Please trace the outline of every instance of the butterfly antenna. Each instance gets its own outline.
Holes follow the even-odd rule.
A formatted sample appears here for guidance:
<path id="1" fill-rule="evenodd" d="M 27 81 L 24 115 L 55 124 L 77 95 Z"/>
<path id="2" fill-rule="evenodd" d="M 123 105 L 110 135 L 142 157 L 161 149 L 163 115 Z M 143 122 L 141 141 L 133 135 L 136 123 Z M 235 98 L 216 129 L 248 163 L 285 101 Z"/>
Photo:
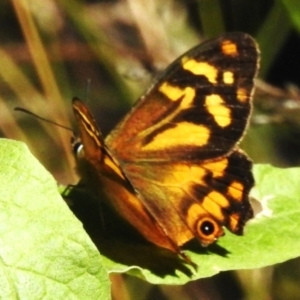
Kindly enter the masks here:
<path id="1" fill-rule="evenodd" d="M 15 107 L 14 110 L 16 111 L 20 111 L 30 115 L 36 118 L 45 122 L 48 122 L 49 123 L 65 129 L 73 132 L 74 131 L 70 128 L 61 124 L 55 122 L 51 120 L 47 119 L 35 114 L 32 112 L 26 109 L 19 107 Z"/>

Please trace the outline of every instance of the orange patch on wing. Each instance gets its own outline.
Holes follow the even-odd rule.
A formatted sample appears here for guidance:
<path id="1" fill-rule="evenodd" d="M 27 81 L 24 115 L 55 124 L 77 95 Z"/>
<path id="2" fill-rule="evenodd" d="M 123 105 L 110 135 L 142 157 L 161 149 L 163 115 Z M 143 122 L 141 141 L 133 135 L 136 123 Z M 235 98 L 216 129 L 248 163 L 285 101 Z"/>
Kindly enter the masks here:
<path id="1" fill-rule="evenodd" d="M 226 168 L 227 168 L 228 164 L 228 160 L 226 157 L 221 160 L 215 161 L 214 163 L 214 161 L 207 163 L 203 164 L 203 168 L 204 168 L 212 172 L 213 172 L 213 177 L 217 177 L 223 176 Z"/>
<path id="2" fill-rule="evenodd" d="M 183 108 L 187 108 L 191 106 L 195 97 L 196 92 L 194 91 L 196 90 L 191 87 L 186 87 L 183 89 L 180 88 L 172 85 L 166 82 L 165 82 L 159 87 L 159 91 L 169 98 L 170 100 L 175 101 L 181 99 L 181 107 Z"/>
<path id="3" fill-rule="evenodd" d="M 237 98 L 241 103 L 245 103 L 248 99 L 249 97 L 247 93 L 247 90 L 243 88 L 238 88 L 237 93 Z"/>
<path id="4" fill-rule="evenodd" d="M 229 40 L 224 40 L 221 45 L 221 49 L 224 55 L 232 55 L 230 56 L 238 55 L 237 46 L 235 43 Z"/>
<path id="5" fill-rule="evenodd" d="M 225 71 L 223 74 L 223 82 L 226 84 L 233 84 L 234 82 L 234 73 L 230 71 Z"/>
<path id="6" fill-rule="evenodd" d="M 239 213 L 235 213 L 237 214 L 231 214 L 229 220 L 229 227 L 234 233 L 238 228 L 239 220 L 241 217 Z"/>
<path id="7" fill-rule="evenodd" d="M 173 166 L 172 167 L 172 172 L 169 173 L 167 177 L 164 178 L 163 182 L 169 186 L 184 187 L 185 185 L 189 185 L 191 181 L 195 178 L 200 182 L 200 180 L 202 184 L 201 178 L 206 174 L 205 170 L 201 169 L 197 169 L 197 172 L 192 172 L 190 166 L 186 164 L 180 163 L 182 164 L 177 164 Z"/>
<path id="8" fill-rule="evenodd" d="M 230 204 L 227 198 L 220 193 L 216 191 L 211 191 L 206 197 L 207 201 L 211 201 L 215 202 L 219 206 L 225 208 L 231 205 Z"/>
<path id="9" fill-rule="evenodd" d="M 209 195 L 205 197 L 201 204 L 204 209 L 216 219 L 221 222 L 224 220 L 224 214 L 221 207 L 218 202 L 215 201 L 215 197 L 216 199 L 217 195 L 211 195 L 211 192 Z M 212 192 L 212 193 L 217 194 L 216 192 Z M 210 198 L 214 197 L 214 199 L 213 200 Z M 222 196 L 220 193 L 218 196 L 219 198 L 219 195 Z"/>
<path id="10" fill-rule="evenodd" d="M 167 129 L 157 134 L 153 139 L 153 140 L 144 146 L 143 145 L 143 150 L 160 150 L 174 147 L 178 146 L 178 141 L 181 141 L 180 145 L 202 146 L 206 145 L 210 136 L 210 129 L 204 126 L 198 125 L 192 123 L 186 122 L 177 123 L 175 127 Z"/>
<path id="11" fill-rule="evenodd" d="M 228 185 L 228 190 L 227 190 L 229 195 L 235 199 L 239 201 L 243 200 L 242 199 L 244 187 L 240 182 L 235 181 L 231 183 L 229 187 Z"/>
<path id="12" fill-rule="evenodd" d="M 203 207 L 199 204 L 197 203 L 193 203 L 189 208 L 187 212 L 187 216 L 186 218 L 188 225 L 190 228 L 194 228 L 194 224 L 197 219 L 202 216 L 206 216 L 207 214 L 207 213 Z"/>
<path id="13" fill-rule="evenodd" d="M 231 110 L 227 107 L 226 106 L 224 101 L 220 95 L 215 94 L 211 94 L 211 95 L 206 96 L 205 103 L 205 105 L 208 111 L 212 116 L 217 124 L 222 127 L 225 127 L 231 124 Z"/>
<path id="14" fill-rule="evenodd" d="M 206 62 L 200 62 L 194 59 L 192 59 L 188 57 L 183 57 L 182 60 L 182 66 L 184 69 L 189 71 L 195 75 L 201 75 L 205 76 L 208 80 L 209 82 L 214 84 L 218 82 L 217 81 L 218 69 L 216 68 L 212 65 Z"/>

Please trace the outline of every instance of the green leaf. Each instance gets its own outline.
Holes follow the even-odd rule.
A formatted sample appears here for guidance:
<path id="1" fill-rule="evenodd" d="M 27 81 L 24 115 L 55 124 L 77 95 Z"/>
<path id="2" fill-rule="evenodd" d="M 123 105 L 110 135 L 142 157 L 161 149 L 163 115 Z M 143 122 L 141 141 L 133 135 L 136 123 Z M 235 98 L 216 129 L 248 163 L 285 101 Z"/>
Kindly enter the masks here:
<path id="1" fill-rule="evenodd" d="M 300 255 L 300 214 L 300 168 L 284 169 L 279 169 L 266 165 L 259 165 L 254 168 L 256 183 L 251 195 L 261 203 L 262 211 L 252 220 L 247 223 L 244 236 L 236 236 L 227 231 L 225 237 L 220 238 L 218 242 L 204 251 L 199 245 L 192 245 L 184 252 L 199 266 L 196 273 L 192 268 L 186 269 L 177 263 L 171 262 L 171 257 L 165 254 L 165 261 L 161 253 L 156 256 L 150 247 L 129 246 L 125 244 L 121 245 L 113 244 L 123 250 L 123 257 L 126 250 L 137 260 L 143 257 L 142 263 L 148 267 L 142 267 L 113 261 L 107 256 L 103 261 L 107 268 L 113 272 L 127 272 L 156 284 L 183 284 L 188 281 L 211 276 L 219 272 L 228 270 L 257 268 L 275 264 L 294 258 Z M 144 261 L 148 258 L 148 264 Z"/>
<path id="2" fill-rule="evenodd" d="M 42 298 L 55 299 L 110 299 L 108 276 L 106 272 L 126 272 L 155 284 L 183 284 L 191 280 L 207 277 L 226 270 L 256 268 L 274 264 L 300 256 L 300 232 L 296 229 L 300 227 L 299 209 L 300 186 L 298 182 L 300 178 L 300 168 L 277 169 L 267 165 L 254 166 L 256 185 L 251 194 L 261 204 L 262 210 L 253 220 L 249 221 L 245 229 L 245 236 L 239 237 L 228 232 L 216 244 L 204 249 L 195 241 L 186 246 L 185 252 L 198 266 L 197 271 L 182 261 L 177 255 L 146 242 L 126 227 L 126 222 L 103 210 L 103 216 L 108 218 L 105 222 L 105 236 L 102 230 L 97 230 L 103 225 L 95 207 L 86 215 L 90 223 L 85 225 L 87 229 L 91 228 L 91 235 L 101 253 L 102 257 L 86 235 L 81 225 L 72 214 L 58 193 L 55 181 L 51 177 L 29 152 L 24 144 L 2 139 L 0 145 L 1 181 L 0 192 L 0 205 L 1 235 L 0 246 L 1 266 L 0 297 L 6 299 L 23 298 L 38 299 Z M 116 228 L 116 232 L 109 232 L 109 220 Z M 88 204 L 85 198 L 80 197 L 80 203 Z M 94 217 L 99 224 L 94 223 Z"/>
<path id="3" fill-rule="evenodd" d="M 0 238 L 0 299 L 110 299 L 110 287 L 107 274 L 102 265 L 99 253 L 83 229 L 81 224 L 73 215 L 58 192 L 56 183 L 52 177 L 30 153 L 28 149 L 23 143 L 1 139 L 0 144 Z"/>

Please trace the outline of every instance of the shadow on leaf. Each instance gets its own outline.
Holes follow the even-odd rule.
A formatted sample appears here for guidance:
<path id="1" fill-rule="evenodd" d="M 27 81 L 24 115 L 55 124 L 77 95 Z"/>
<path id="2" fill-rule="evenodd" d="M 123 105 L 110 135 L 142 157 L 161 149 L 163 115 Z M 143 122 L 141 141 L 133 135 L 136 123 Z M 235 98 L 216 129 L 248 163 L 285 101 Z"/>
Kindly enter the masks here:
<path id="1" fill-rule="evenodd" d="M 84 192 L 73 189 L 69 196 L 72 200 L 70 207 L 73 212 L 83 224 L 85 229 L 95 244 L 102 255 L 115 262 L 127 266 L 136 266 L 148 270 L 154 274 L 161 277 L 168 275 L 174 275 L 179 271 L 190 277 L 193 273 L 191 269 L 179 255 L 168 250 L 156 246 L 146 240 L 130 224 L 120 217 L 108 206 L 102 203 L 100 209 L 98 204 Z M 193 240 L 184 246 L 183 250 L 187 250 L 204 256 L 213 253 L 226 257 L 229 252 L 217 244 L 212 245 L 206 248 L 201 247 L 197 240 Z"/>

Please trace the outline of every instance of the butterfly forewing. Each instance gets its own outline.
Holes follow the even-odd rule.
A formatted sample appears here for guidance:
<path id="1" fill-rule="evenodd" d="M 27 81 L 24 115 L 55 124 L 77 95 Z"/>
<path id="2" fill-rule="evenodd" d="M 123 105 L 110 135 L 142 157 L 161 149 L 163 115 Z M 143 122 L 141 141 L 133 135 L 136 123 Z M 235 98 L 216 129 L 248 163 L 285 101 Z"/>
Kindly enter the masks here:
<path id="1" fill-rule="evenodd" d="M 120 161 L 143 160 L 174 160 L 183 159 L 188 156 L 190 160 L 199 160 L 212 159 L 224 155 L 233 149 L 244 133 L 251 110 L 251 100 L 253 85 L 253 79 L 257 71 L 258 53 L 255 41 L 249 35 L 238 33 L 231 33 L 214 40 L 201 44 L 180 57 L 169 67 L 142 98 L 138 101 L 131 114 L 126 117 L 107 138 L 106 142 L 109 148 Z"/>

